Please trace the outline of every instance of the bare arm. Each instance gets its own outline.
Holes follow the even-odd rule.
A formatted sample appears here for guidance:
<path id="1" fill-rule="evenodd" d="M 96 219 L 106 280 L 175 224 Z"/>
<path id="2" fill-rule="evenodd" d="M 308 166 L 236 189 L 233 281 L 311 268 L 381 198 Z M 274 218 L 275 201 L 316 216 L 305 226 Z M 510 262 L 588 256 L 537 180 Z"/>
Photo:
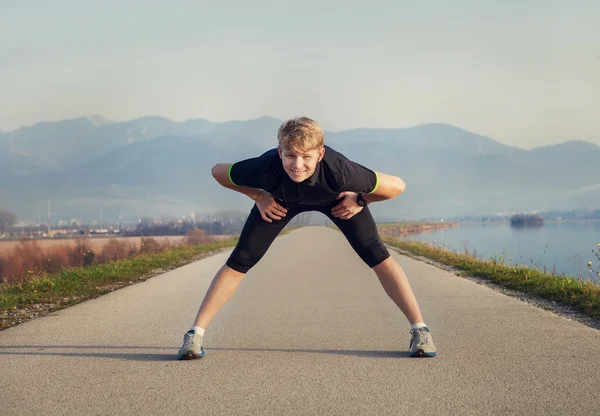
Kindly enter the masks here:
<path id="1" fill-rule="evenodd" d="M 404 192 L 406 185 L 403 180 L 398 177 L 381 173 L 378 172 L 378 186 L 374 193 L 370 194 L 363 194 L 364 199 L 369 203 L 392 199 Z"/>

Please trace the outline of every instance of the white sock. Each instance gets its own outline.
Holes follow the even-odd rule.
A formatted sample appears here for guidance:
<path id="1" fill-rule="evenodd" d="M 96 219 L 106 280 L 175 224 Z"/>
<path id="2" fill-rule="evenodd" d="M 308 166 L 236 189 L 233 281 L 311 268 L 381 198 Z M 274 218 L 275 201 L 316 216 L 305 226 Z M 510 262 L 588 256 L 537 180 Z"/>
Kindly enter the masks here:
<path id="1" fill-rule="evenodd" d="M 412 325 L 411 324 L 411 329 L 418 329 L 424 327 L 426 327 L 425 323 L 416 323 Z"/>
<path id="2" fill-rule="evenodd" d="M 195 330 L 194 331 L 201 336 L 203 336 L 204 335 L 205 329 L 197 326 L 193 326 L 192 325 L 191 330 Z"/>

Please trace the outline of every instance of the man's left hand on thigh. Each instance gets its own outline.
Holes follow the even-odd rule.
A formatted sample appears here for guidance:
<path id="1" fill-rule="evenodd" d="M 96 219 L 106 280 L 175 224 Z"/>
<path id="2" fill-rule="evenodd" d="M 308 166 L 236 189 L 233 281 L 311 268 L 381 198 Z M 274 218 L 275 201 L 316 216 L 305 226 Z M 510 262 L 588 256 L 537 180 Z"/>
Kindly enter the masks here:
<path id="1" fill-rule="evenodd" d="M 349 219 L 360 212 L 364 208 L 357 203 L 357 193 L 349 191 L 339 193 L 337 199 L 343 198 L 343 200 L 331 210 L 333 216 L 342 219 Z"/>

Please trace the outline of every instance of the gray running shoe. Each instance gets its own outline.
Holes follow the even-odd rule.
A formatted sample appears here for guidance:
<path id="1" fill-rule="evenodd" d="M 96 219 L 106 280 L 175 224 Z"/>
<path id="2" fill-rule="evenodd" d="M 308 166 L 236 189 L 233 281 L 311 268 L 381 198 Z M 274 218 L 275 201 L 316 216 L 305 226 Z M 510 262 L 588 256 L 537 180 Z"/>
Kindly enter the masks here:
<path id="1" fill-rule="evenodd" d="M 202 337 L 193 330 L 191 330 L 184 334 L 184 339 L 183 344 L 178 353 L 178 360 L 188 360 L 197 359 L 203 357 L 205 353 L 202 347 Z"/>
<path id="2" fill-rule="evenodd" d="M 409 348 L 409 357 L 436 357 L 436 349 L 433 343 L 431 336 L 427 327 L 423 327 L 418 329 L 413 329 L 410 331 L 411 337 Z"/>

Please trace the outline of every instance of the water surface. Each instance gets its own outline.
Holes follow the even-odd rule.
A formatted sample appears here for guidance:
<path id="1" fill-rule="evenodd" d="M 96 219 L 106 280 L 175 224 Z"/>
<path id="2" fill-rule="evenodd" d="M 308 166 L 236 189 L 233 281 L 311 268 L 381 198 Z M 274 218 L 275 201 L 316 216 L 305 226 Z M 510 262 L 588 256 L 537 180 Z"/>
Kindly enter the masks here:
<path id="1" fill-rule="evenodd" d="M 597 249 L 600 242 L 600 221 L 547 221 L 540 227 L 511 227 L 509 223 L 495 223 L 485 222 L 463 223 L 458 227 L 410 237 L 407 239 L 427 241 L 453 250 L 475 252 L 479 258 L 488 258 L 497 256 L 505 259 L 507 264 L 523 264 L 559 274 L 587 278 L 600 282 L 600 277 L 595 274 L 600 271 L 600 262 L 591 251 Z M 588 274 L 588 261 L 592 261 L 593 275 Z"/>

